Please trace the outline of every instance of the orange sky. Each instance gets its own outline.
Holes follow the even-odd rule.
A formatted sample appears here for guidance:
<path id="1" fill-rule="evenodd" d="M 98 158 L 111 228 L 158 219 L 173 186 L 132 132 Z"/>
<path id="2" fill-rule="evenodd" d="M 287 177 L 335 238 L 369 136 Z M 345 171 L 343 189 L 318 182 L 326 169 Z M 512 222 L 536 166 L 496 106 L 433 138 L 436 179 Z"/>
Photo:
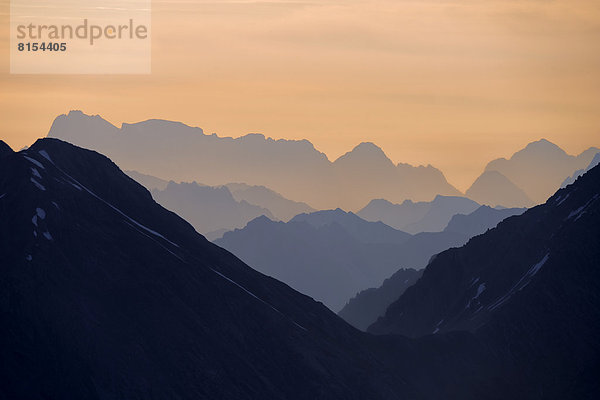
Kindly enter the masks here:
<path id="1" fill-rule="evenodd" d="M 362 141 L 373 141 L 382 147 L 393 161 L 436 165 L 457 188 L 465 190 L 492 157 L 509 156 L 529 142 L 544 137 L 574 154 L 592 145 L 600 146 L 600 2 L 575 0 L 413 0 L 226 1 L 158 0 L 153 2 L 152 75 L 10 75 L 8 53 L 8 0 L 0 0 L 1 26 L 0 104 L 1 138 L 17 149 L 46 134 L 55 116 L 77 108 L 89 114 L 99 114 L 115 124 L 158 118 L 178 120 L 224 136 L 238 136 L 254 131 L 276 138 L 308 138 L 332 160 Z"/>

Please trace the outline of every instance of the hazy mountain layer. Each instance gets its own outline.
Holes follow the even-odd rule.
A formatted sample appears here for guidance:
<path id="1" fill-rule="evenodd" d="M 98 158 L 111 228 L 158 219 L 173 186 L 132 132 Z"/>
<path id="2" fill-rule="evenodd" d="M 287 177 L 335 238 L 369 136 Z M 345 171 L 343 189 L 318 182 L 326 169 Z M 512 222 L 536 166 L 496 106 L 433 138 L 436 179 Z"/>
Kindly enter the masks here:
<path id="1" fill-rule="evenodd" d="M 380 287 L 367 289 L 359 293 L 348 302 L 338 314 L 349 323 L 361 330 L 365 330 L 380 317 L 384 315 L 388 307 L 399 298 L 402 293 L 420 278 L 423 270 L 405 269 L 400 269 L 389 278 L 385 280 Z M 493 209 L 487 206 L 482 206 L 468 215 L 460 214 L 454 215 L 443 232 L 450 234 L 458 234 L 468 238 L 481 234 L 494 227 L 505 218 L 523 213 L 526 209 Z M 421 238 L 420 243 L 434 242 L 440 235 L 423 233 L 415 237 Z M 413 239 L 404 247 L 409 249 L 411 243 L 419 239 Z"/>
<path id="2" fill-rule="evenodd" d="M 322 302 L 334 311 L 340 310 L 348 300 L 361 290 L 378 286 L 401 267 L 423 268 L 431 256 L 450 247 L 464 244 L 469 239 L 464 234 L 451 232 L 423 233 L 413 236 L 394 229 L 380 222 L 368 222 L 351 213 L 338 209 L 300 215 L 286 223 L 272 221 L 264 217 L 251 221 L 245 228 L 226 233 L 214 243 L 231 251 L 255 269 L 282 281 L 294 288 Z"/>
<path id="3" fill-rule="evenodd" d="M 242 227 L 252 219 L 263 214 L 279 220 L 287 221 L 297 214 L 316 211 L 306 204 L 289 200 L 275 192 L 263 186 L 251 186 L 241 183 L 231 183 L 224 185 L 226 189 L 221 186 L 211 188 L 203 184 L 190 184 L 182 183 L 180 187 L 174 182 L 167 191 L 168 181 L 134 171 L 126 171 L 126 174 L 151 191 L 157 196 L 160 203 L 181 215 L 194 224 L 196 228 L 211 240 L 222 236 L 225 232 L 238 227 Z M 202 189 L 194 188 L 194 185 L 204 188 Z M 238 204 L 231 201 L 232 197 Z"/>
<path id="4" fill-rule="evenodd" d="M 207 236 L 209 240 L 217 238 L 223 231 L 245 226 L 248 222 L 257 217 L 263 215 L 274 218 L 269 210 L 250 204 L 244 200 L 236 201 L 227 187 L 213 187 L 192 183 L 176 183 L 171 181 L 164 190 L 153 190 L 152 195 L 155 200 L 166 208 L 177 213 L 193 225 L 197 231 Z"/>
<path id="5" fill-rule="evenodd" d="M 500 158 L 492 161 L 486 166 L 485 171 L 498 171 L 519 188 L 523 190 L 527 196 L 535 204 L 542 203 L 558 189 L 566 177 L 570 176 L 577 170 L 586 168 L 600 148 L 590 148 L 577 156 L 569 155 L 558 146 L 546 140 L 542 139 L 528 144 L 525 148 L 513 154 L 510 159 Z M 499 203 L 491 201 L 485 204 L 494 205 Z M 514 204 L 511 206 L 527 206 L 527 204 Z M 508 207 L 510 204 L 500 204 Z"/>
<path id="6" fill-rule="evenodd" d="M 233 197 L 239 202 L 243 201 L 269 210 L 274 217 L 278 220 L 284 221 L 288 221 L 295 216 L 302 213 L 309 213 L 315 211 L 312 207 L 305 203 L 293 201 L 285 198 L 278 193 L 270 189 L 263 186 L 252 186 L 242 183 L 230 183 L 226 185 Z"/>
<path id="7" fill-rule="evenodd" d="M 68 114 L 57 117 L 50 130 L 48 136 L 62 139 L 107 154 L 125 169 L 141 171 L 156 176 L 162 176 L 177 181 L 196 181 L 215 186 L 230 182 L 243 182 L 250 185 L 263 185 L 280 193 L 285 197 L 308 203 L 320 209 L 340 207 L 347 209 L 357 209 L 373 198 L 385 198 L 391 201 L 402 201 L 408 198 L 419 200 L 429 200 L 437 194 L 456 195 L 458 191 L 448 183 L 441 172 L 431 166 L 423 167 L 413 167 L 406 164 L 394 165 L 378 147 L 365 142 L 332 163 L 308 141 L 274 140 L 259 134 L 251 134 L 236 139 L 204 134 L 201 128 L 193 128 L 180 123 L 158 120 L 150 120 L 134 124 L 123 124 L 120 129 L 97 116 L 88 116 L 78 111 L 73 111 Z"/>
<path id="8" fill-rule="evenodd" d="M 497 209 L 486 206 L 482 206 L 470 214 L 460 214 L 454 215 L 444 230 L 444 231 L 457 232 L 472 237 L 484 233 L 489 229 L 496 227 L 498 223 L 507 218 L 514 215 L 519 215 L 526 211 L 526 208 L 519 208 Z"/>
<path id="9" fill-rule="evenodd" d="M 525 193 L 522 189 L 518 187 L 506 177 L 499 172 L 494 170 L 485 171 L 481 176 L 480 175 L 466 192 L 466 196 L 480 203 L 494 207 L 498 206 L 511 207 L 529 207 L 535 204 Z"/>
<path id="10" fill-rule="evenodd" d="M 168 186 L 169 181 L 158 178 L 153 176 L 140 173 L 136 171 L 124 171 L 127 175 L 141 184 L 147 189 L 151 191 L 155 189 L 159 190 L 163 190 Z"/>
<path id="11" fill-rule="evenodd" d="M 448 196 L 436 196 L 434 200 L 430 202 L 414 202 L 410 200 L 406 200 L 401 204 L 394 204 L 386 200 L 380 199 L 370 201 L 369 204 L 356 213 L 362 218 L 369 221 L 381 221 L 390 226 L 413 234 L 421 232 L 438 232 L 443 230 L 451 219 L 453 215 L 460 213 L 467 214 L 477 209 L 480 205 L 473 200 L 462 197 Z"/>
<path id="12" fill-rule="evenodd" d="M 594 157 L 588 166 L 584 169 L 578 170 L 571 176 L 565 179 L 561 185 L 561 188 L 563 188 L 570 184 L 572 184 L 577 178 L 590 170 L 596 166 L 600 164 L 600 152 L 594 156 Z"/>

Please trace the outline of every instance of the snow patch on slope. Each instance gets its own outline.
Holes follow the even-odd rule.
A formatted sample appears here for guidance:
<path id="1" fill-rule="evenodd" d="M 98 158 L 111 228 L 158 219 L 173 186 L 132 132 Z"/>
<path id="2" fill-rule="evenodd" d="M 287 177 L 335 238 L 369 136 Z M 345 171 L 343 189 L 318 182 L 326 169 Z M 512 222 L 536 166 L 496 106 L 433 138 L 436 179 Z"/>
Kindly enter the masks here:
<path id="1" fill-rule="evenodd" d="M 44 165 L 38 161 L 32 158 L 27 156 L 22 156 L 26 159 L 38 167 L 42 169 L 45 169 Z"/>
<path id="2" fill-rule="evenodd" d="M 42 184 L 37 181 L 32 177 L 31 176 L 30 180 L 39 190 L 43 191 L 47 190 L 46 189 Z"/>
<path id="3" fill-rule="evenodd" d="M 547 253 L 541 260 L 530 268 L 527 272 L 506 294 L 502 296 L 487 308 L 491 311 L 501 306 L 512 297 L 513 294 L 521 290 L 529 284 L 534 275 L 536 275 L 549 258 L 549 253 Z"/>

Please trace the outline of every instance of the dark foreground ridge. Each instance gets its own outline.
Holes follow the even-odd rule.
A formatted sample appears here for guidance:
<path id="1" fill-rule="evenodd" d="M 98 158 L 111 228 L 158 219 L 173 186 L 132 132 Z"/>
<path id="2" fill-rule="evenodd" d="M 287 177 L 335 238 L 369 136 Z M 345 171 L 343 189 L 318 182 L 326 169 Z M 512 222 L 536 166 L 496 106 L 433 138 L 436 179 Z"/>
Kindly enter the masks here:
<path id="1" fill-rule="evenodd" d="M 578 324 L 577 346 L 540 340 L 550 355 L 574 351 L 575 356 L 588 355 L 565 364 L 551 364 L 547 367 L 570 378 L 580 371 L 580 379 L 548 383 L 557 376 L 529 375 L 513 384 L 514 376 L 538 365 L 527 357 L 511 357 L 529 344 L 514 336 L 508 349 L 493 334 L 504 337 L 512 329 L 528 329 L 542 336 L 552 336 L 558 321 L 536 320 L 535 328 L 499 318 L 489 332 L 452 332 L 409 339 L 399 336 L 372 336 L 355 330 L 317 302 L 250 268 L 228 252 L 206 241 L 185 221 L 155 203 L 147 190 L 125 175 L 106 157 L 54 139 L 43 139 L 25 151 L 0 157 L 0 388 L 0 398 L 57 399 L 143 398 L 148 399 L 381 399 L 504 398 L 526 393 L 531 398 L 591 394 L 599 388 L 585 379 L 597 375 L 598 273 L 587 268 L 598 263 L 598 214 L 595 199 L 564 225 L 583 228 L 588 238 L 576 238 L 559 248 L 570 256 L 563 268 L 582 282 L 584 292 L 560 298 L 576 317 L 583 317 Z M 577 202 L 598 187 L 598 167 L 566 189 Z M 560 295 L 571 288 L 566 271 L 555 280 Z M 551 249 L 547 266 L 556 262 L 558 250 Z M 545 265 L 526 289 L 535 292 L 535 278 L 545 272 Z M 580 246 L 594 250 L 577 255 Z"/>
<path id="2" fill-rule="evenodd" d="M 469 331 L 485 342 L 504 359 L 510 383 L 523 386 L 524 398 L 537 397 L 593 398 L 590 393 L 598 393 L 600 370 L 600 249 L 600 166 L 580 177 L 574 184 L 560 190 L 545 203 L 527 211 L 520 216 L 510 217 L 485 234 L 474 238 L 465 246 L 440 253 L 427 267 L 421 279 L 388 308 L 386 314 L 369 328 L 369 332 L 381 334 L 390 333 L 418 337 L 429 334 L 456 331 Z"/>

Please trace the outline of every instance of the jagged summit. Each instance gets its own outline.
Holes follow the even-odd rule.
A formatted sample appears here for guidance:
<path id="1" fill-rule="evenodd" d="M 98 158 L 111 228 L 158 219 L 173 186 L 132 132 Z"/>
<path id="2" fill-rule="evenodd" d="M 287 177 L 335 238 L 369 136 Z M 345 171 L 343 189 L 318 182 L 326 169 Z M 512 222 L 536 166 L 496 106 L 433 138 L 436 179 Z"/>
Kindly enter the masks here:
<path id="1" fill-rule="evenodd" d="M 259 132 L 235 138 L 204 134 L 200 128 L 194 128 L 181 123 L 161 120 L 151 120 L 130 124 L 123 123 L 120 129 L 99 117 L 91 117 L 79 112 L 73 112 L 56 119 L 48 135 L 106 154 L 126 170 L 142 171 L 147 175 L 164 177 L 179 182 L 200 181 L 211 186 L 223 185 L 229 182 L 243 182 L 251 186 L 266 186 L 286 198 L 309 204 L 318 209 L 328 209 L 338 207 L 355 210 L 374 198 L 385 198 L 391 201 L 401 201 L 407 198 L 419 200 L 428 199 L 438 194 L 454 195 L 460 193 L 448 183 L 440 171 L 432 167 L 417 167 L 401 164 L 395 166 L 380 148 L 371 143 L 361 143 L 350 152 L 332 162 L 307 140 L 292 140 L 267 138 Z"/>

